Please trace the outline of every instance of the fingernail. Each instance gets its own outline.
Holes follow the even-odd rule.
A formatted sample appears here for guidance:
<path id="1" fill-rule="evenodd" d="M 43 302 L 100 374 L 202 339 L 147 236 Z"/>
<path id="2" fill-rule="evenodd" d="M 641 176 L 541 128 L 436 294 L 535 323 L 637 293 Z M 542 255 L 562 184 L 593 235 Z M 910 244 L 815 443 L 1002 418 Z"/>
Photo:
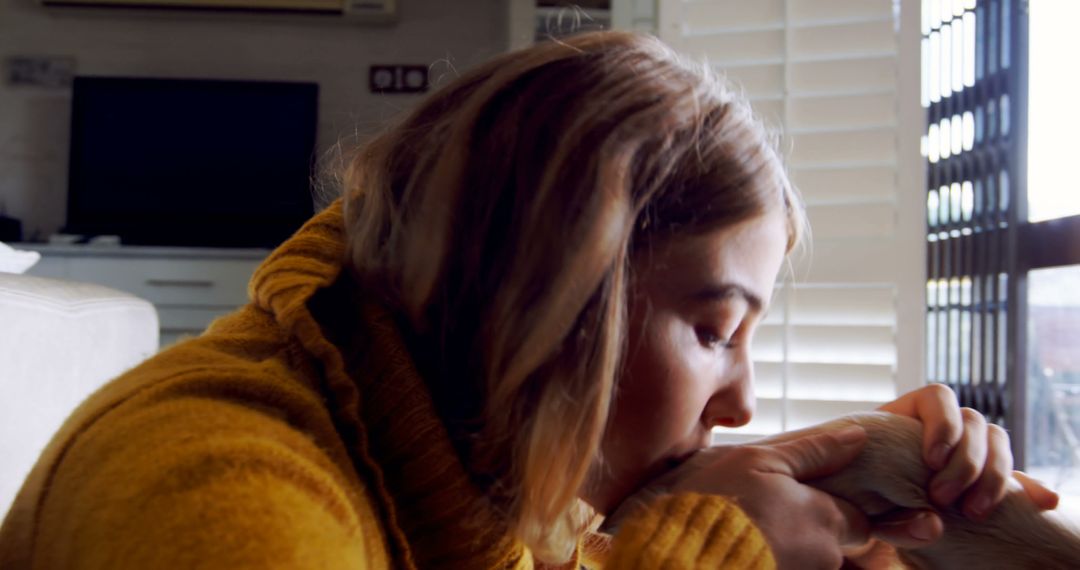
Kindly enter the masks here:
<path id="1" fill-rule="evenodd" d="M 834 433 L 834 437 L 843 445 L 853 445 L 861 442 L 865 439 L 866 433 L 862 427 L 858 426 L 848 426 Z"/>
<path id="2" fill-rule="evenodd" d="M 935 531 L 934 525 L 930 519 L 929 515 L 922 513 L 915 518 L 909 523 L 908 532 L 913 538 L 924 541 L 933 540 Z"/>
<path id="3" fill-rule="evenodd" d="M 940 505 L 944 506 L 953 502 L 961 491 L 960 486 L 957 482 L 951 481 L 947 481 L 933 485 L 932 494 L 935 501 Z"/>
<path id="4" fill-rule="evenodd" d="M 939 443 L 932 448 L 930 455 L 931 468 L 937 470 L 943 468 L 947 462 L 950 449 L 950 445 L 943 443 Z"/>
<path id="5" fill-rule="evenodd" d="M 991 498 L 987 496 L 978 496 L 972 503 L 969 509 L 970 518 L 981 518 L 986 515 L 991 503 Z"/>

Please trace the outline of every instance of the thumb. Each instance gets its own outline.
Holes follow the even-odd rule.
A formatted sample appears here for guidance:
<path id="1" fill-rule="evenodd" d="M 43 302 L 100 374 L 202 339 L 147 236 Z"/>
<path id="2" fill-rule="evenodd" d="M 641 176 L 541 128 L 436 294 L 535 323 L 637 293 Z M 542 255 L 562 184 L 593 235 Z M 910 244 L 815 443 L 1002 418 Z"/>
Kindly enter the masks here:
<path id="1" fill-rule="evenodd" d="M 772 466 L 775 471 L 801 481 L 823 477 L 843 468 L 858 456 L 866 442 L 867 434 L 861 426 L 852 425 L 836 431 L 818 433 L 794 440 L 770 446 L 774 452 Z"/>
<path id="2" fill-rule="evenodd" d="M 1058 506 L 1059 500 L 1059 495 L 1039 481 L 1029 476 L 1025 473 L 1021 471 L 1013 471 L 1013 477 L 1020 485 L 1030 500 L 1039 508 L 1043 510 L 1053 510 Z"/>

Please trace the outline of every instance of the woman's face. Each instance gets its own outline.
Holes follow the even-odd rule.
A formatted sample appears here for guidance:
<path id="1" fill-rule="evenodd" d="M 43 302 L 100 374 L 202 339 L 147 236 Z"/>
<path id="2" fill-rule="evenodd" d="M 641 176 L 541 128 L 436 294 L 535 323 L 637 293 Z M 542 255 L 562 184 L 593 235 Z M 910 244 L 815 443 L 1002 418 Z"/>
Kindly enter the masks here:
<path id="1" fill-rule="evenodd" d="M 787 227 L 783 213 L 778 209 L 736 225 L 696 236 L 671 240 L 633 260 L 625 366 L 617 385 L 612 416 L 601 445 L 602 455 L 590 475 L 589 493 L 584 498 L 600 512 L 609 513 L 632 492 L 699 449 L 708 446 L 713 426 L 736 427 L 749 423 L 755 407 L 750 343 L 768 305 L 786 249 Z"/>

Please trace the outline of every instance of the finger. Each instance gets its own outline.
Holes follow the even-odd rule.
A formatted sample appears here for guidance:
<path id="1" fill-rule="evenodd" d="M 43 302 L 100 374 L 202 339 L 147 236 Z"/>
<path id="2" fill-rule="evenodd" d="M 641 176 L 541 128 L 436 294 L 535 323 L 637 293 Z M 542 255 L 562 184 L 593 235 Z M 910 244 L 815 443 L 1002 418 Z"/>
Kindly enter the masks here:
<path id="1" fill-rule="evenodd" d="M 901 548 L 922 548 L 940 539 L 944 531 L 944 525 L 940 517 L 931 511 L 907 510 L 877 517 L 872 522 L 872 535 L 876 538 Z"/>
<path id="2" fill-rule="evenodd" d="M 992 512 L 1005 497 L 1007 490 L 1007 485 L 1013 466 L 1009 435 L 999 426 L 990 423 L 987 428 L 988 447 L 986 461 L 978 481 L 967 493 L 963 505 L 965 515 L 974 520 L 982 520 Z"/>
<path id="3" fill-rule="evenodd" d="M 1052 510 L 1057 508 L 1060 498 L 1058 494 L 1046 486 L 1040 481 L 1029 476 L 1025 473 L 1021 471 L 1013 471 L 1012 476 L 1021 486 L 1028 497 L 1040 508 L 1044 510 Z"/>
<path id="4" fill-rule="evenodd" d="M 845 549 L 845 562 L 841 570 L 852 569 L 871 569 L 900 568 L 900 564 L 897 553 L 893 546 L 881 540 L 872 540 L 865 544 L 853 549 Z"/>
<path id="5" fill-rule="evenodd" d="M 866 544 L 870 539 L 871 526 L 870 522 L 862 511 L 849 502 L 830 495 L 826 495 L 834 504 L 839 515 L 835 530 L 840 547 L 852 547 Z"/>
<path id="6" fill-rule="evenodd" d="M 932 478 L 930 487 L 931 497 L 936 503 L 942 506 L 950 505 L 977 480 L 983 469 L 987 455 L 987 428 L 985 418 L 978 412 L 970 408 L 962 408 L 961 413 L 964 429 L 963 436 L 951 456 L 947 466 Z"/>
<path id="7" fill-rule="evenodd" d="M 799 439 L 765 447 L 771 451 L 767 468 L 800 481 L 826 476 L 841 469 L 850 463 L 861 451 L 866 442 L 867 436 L 865 429 L 859 426 L 850 426 L 839 430 L 814 434 Z"/>
<path id="8" fill-rule="evenodd" d="M 944 384 L 932 384 L 908 393 L 894 401 L 880 407 L 879 410 L 885 411 L 918 419 L 924 424 L 922 449 L 924 460 L 930 468 L 936 471 L 946 467 L 950 454 L 963 435 L 963 428 L 960 410 L 955 393 Z"/>

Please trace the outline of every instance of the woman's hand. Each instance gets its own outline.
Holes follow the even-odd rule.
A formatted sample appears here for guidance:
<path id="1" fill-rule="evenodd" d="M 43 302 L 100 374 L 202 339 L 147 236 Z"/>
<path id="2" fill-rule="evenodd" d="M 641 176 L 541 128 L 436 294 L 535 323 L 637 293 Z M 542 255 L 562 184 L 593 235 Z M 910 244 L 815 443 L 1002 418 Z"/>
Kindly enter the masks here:
<path id="1" fill-rule="evenodd" d="M 858 426 L 834 432 L 810 435 L 782 443 L 738 446 L 718 446 L 700 451 L 679 466 L 651 483 L 626 500 L 604 524 L 607 529 L 617 527 L 621 519 L 640 505 L 663 493 L 694 492 L 732 497 L 755 523 L 770 545 L 779 568 L 811 569 L 816 568 L 839 568 L 843 560 L 842 548 L 865 544 L 869 538 L 869 523 L 863 514 L 853 505 L 799 482 L 830 474 L 841 469 L 853 460 L 864 447 L 866 432 Z"/>
<path id="2" fill-rule="evenodd" d="M 962 499 L 960 506 L 965 515 L 974 520 L 984 520 L 1003 499 L 1009 486 L 1019 483 L 1033 503 L 1043 509 L 1053 509 L 1057 505 L 1058 495 L 1019 471 L 1012 471 L 1013 462 L 1008 434 L 999 426 L 988 423 L 982 415 L 973 409 L 960 407 L 954 392 L 944 385 L 932 384 L 906 394 L 894 401 L 881 406 L 879 410 L 912 417 L 923 423 L 922 456 L 927 465 L 936 472 L 930 483 L 929 498 L 940 506 L 951 505 Z M 848 567 L 867 568 L 882 567 L 881 561 L 895 558 L 893 547 L 919 548 L 937 540 L 943 531 L 943 523 L 938 515 L 930 511 L 903 511 L 890 521 L 875 521 L 871 533 L 877 539 L 857 548 L 846 550 Z"/>
<path id="3" fill-rule="evenodd" d="M 999 426 L 988 423 L 980 413 L 970 408 L 960 408 L 954 392 L 944 385 L 932 384 L 911 392 L 878 409 L 911 417 L 923 422 L 923 458 L 927 465 L 936 472 L 930 483 L 930 499 L 940 506 L 952 505 L 961 499 L 960 508 L 972 520 L 984 520 L 1003 499 L 1011 479 L 1013 462 L 1008 434 Z M 1057 506 L 1058 495 L 1018 471 L 1015 480 L 1021 484 L 1029 498 L 1042 509 L 1053 509 Z"/>

